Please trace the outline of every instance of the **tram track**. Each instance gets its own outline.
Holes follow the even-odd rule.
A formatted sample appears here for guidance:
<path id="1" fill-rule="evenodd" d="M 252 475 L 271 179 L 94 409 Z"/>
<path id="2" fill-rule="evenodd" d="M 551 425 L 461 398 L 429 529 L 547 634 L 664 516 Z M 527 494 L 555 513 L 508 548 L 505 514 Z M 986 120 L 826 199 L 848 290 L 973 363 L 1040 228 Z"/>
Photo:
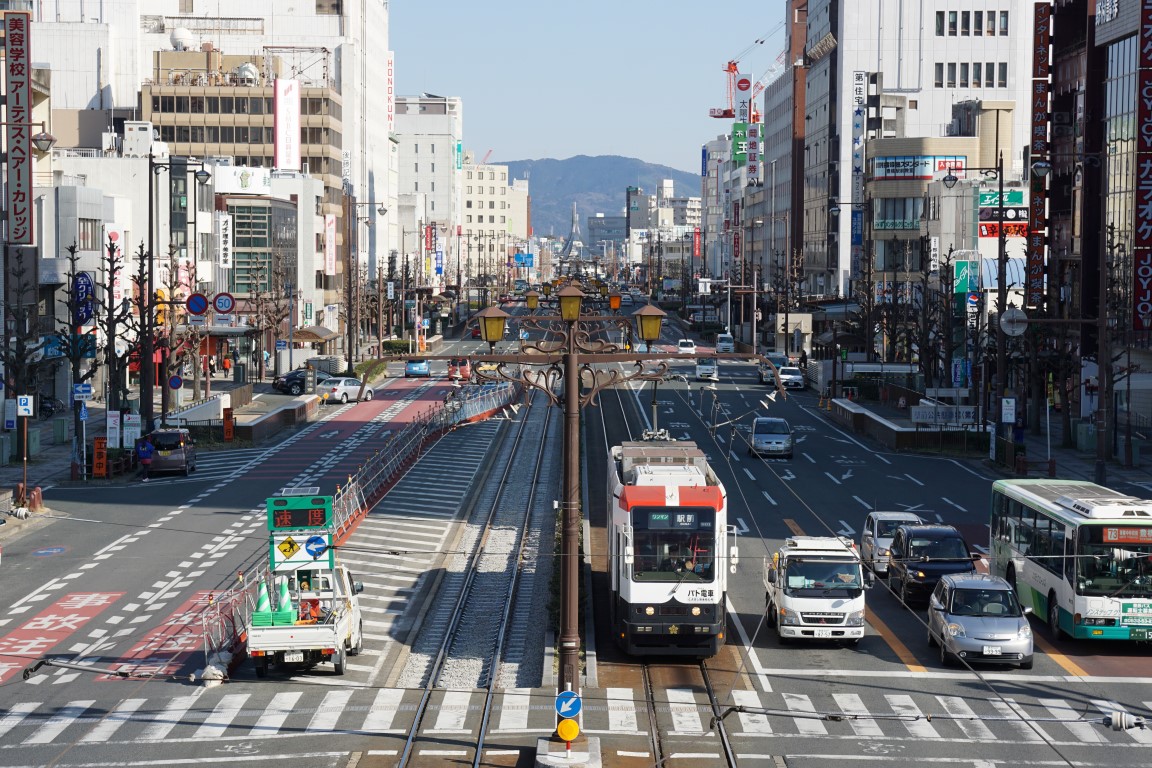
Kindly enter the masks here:
<path id="1" fill-rule="evenodd" d="M 440 696 L 437 708 L 444 709 L 454 692 L 482 690 L 481 723 L 469 741 L 474 752 L 473 766 L 480 766 L 496 693 L 501 685 L 501 663 L 506 660 L 517 665 L 524 657 L 525 634 L 509 631 L 510 618 L 532 612 L 521 604 L 532 599 L 540 541 L 539 501 L 554 490 L 548 446 L 557 426 L 548 407 L 527 408 L 522 414 L 516 431 L 499 455 L 461 537 L 459 553 L 446 566 L 447 572 L 436 598 L 437 605 L 422 628 L 405 674 L 410 679 L 418 678 L 421 695 L 397 766 L 407 766 L 425 762 L 417 757 L 416 745 L 425 739 L 438 740 L 422 734 L 435 697 Z M 435 647 L 431 653 L 418 653 L 415 649 Z"/>

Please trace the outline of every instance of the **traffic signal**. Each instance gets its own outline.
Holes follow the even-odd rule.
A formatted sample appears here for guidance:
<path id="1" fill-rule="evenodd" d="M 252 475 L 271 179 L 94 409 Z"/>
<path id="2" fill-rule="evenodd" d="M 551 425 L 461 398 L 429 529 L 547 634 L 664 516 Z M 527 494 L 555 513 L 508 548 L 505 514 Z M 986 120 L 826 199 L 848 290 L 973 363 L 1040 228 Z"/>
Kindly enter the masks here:
<path id="1" fill-rule="evenodd" d="M 157 289 L 155 292 L 155 311 L 154 315 L 155 321 L 155 326 L 159 327 L 164 325 L 167 317 L 166 304 L 162 303 L 168 298 L 165 289 Z"/>

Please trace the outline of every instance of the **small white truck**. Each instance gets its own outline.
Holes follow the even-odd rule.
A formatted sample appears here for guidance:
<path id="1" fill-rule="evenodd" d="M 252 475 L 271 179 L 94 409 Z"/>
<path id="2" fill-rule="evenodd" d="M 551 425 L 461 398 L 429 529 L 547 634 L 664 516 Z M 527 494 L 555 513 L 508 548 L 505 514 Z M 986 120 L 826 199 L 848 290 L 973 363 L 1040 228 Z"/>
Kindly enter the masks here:
<path id="1" fill-rule="evenodd" d="M 854 645 L 865 635 L 865 583 L 861 559 L 851 539 L 844 537 L 793 536 L 787 539 L 777 552 L 764 560 L 764 578 L 767 622 L 776 627 L 781 643 L 802 639 L 838 641 Z"/>
<path id="2" fill-rule="evenodd" d="M 363 591 L 363 584 L 353 581 L 351 573 L 342 565 L 336 565 L 334 569 L 324 568 L 298 569 L 287 575 L 291 607 L 285 610 L 253 612 L 247 631 L 247 654 L 254 662 L 257 678 L 264 678 L 273 663 L 280 667 L 290 664 L 299 664 L 309 667 L 322 662 L 331 662 L 337 675 L 344 675 L 347 656 L 359 655 L 363 646 L 363 628 L 361 612 L 357 595 Z"/>

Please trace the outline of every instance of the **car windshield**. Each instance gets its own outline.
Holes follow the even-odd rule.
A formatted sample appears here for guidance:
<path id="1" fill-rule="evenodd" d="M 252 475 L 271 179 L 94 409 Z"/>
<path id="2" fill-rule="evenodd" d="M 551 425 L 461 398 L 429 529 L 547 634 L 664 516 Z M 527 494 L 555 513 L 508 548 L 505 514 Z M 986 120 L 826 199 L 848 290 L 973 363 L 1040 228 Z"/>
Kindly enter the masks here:
<path id="1" fill-rule="evenodd" d="M 792 367 L 785 367 L 780 369 L 780 374 L 783 376 L 802 376 L 801 372 L 798 368 Z"/>
<path id="2" fill-rule="evenodd" d="M 862 572 L 859 562 L 812 559 L 790 560 L 783 574 L 784 589 L 788 595 L 801 596 L 817 592 L 822 595 L 832 592 L 843 592 L 846 596 L 862 589 Z"/>
<path id="3" fill-rule="evenodd" d="M 694 342 L 690 341 L 681 340 L 679 343 L 679 347 L 683 349 L 694 348 Z"/>
<path id="4" fill-rule="evenodd" d="M 893 538 L 896 528 L 900 525 L 910 521 L 905 520 L 878 520 L 876 526 L 876 536 L 883 538 Z"/>
<path id="5" fill-rule="evenodd" d="M 778 420 L 772 420 L 768 421 L 757 421 L 754 425 L 754 434 L 790 434 L 790 429 L 786 422 Z"/>
<path id="6" fill-rule="evenodd" d="M 954 537 L 945 537 L 937 539 L 924 538 L 911 540 L 909 555 L 913 557 L 923 557 L 930 560 L 953 559 L 969 560 L 970 556 L 963 541 Z"/>
<path id="7" fill-rule="evenodd" d="M 1018 617 L 1022 615 L 1020 607 L 1013 592 L 1009 590 L 995 589 L 956 589 L 953 593 L 951 605 L 948 610 L 952 614 L 958 616 L 1013 616 Z"/>

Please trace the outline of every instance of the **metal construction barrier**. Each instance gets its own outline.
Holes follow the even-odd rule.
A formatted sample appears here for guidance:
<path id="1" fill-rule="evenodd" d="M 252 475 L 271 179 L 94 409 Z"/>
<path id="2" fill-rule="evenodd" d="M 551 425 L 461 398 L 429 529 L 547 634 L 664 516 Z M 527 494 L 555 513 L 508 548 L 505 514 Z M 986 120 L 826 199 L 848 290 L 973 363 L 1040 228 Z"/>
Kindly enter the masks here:
<path id="1" fill-rule="evenodd" d="M 358 521 L 384 492 L 396 482 L 432 441 L 456 426 L 490 417 L 515 401 L 521 395 L 521 386 L 512 382 L 463 387 L 453 390 L 444 402 L 419 415 L 403 430 L 389 437 L 337 490 L 333 497 L 333 523 L 336 533 L 334 540 L 338 545 L 345 540 Z M 251 615 L 257 604 L 259 585 L 262 579 L 273 590 L 273 576 L 266 564 L 254 573 L 241 573 L 236 587 L 213 595 L 211 608 L 202 614 L 201 631 L 206 665 L 223 651 L 237 651 L 246 640 L 245 634 Z M 243 655 L 235 654 L 234 663 Z"/>

